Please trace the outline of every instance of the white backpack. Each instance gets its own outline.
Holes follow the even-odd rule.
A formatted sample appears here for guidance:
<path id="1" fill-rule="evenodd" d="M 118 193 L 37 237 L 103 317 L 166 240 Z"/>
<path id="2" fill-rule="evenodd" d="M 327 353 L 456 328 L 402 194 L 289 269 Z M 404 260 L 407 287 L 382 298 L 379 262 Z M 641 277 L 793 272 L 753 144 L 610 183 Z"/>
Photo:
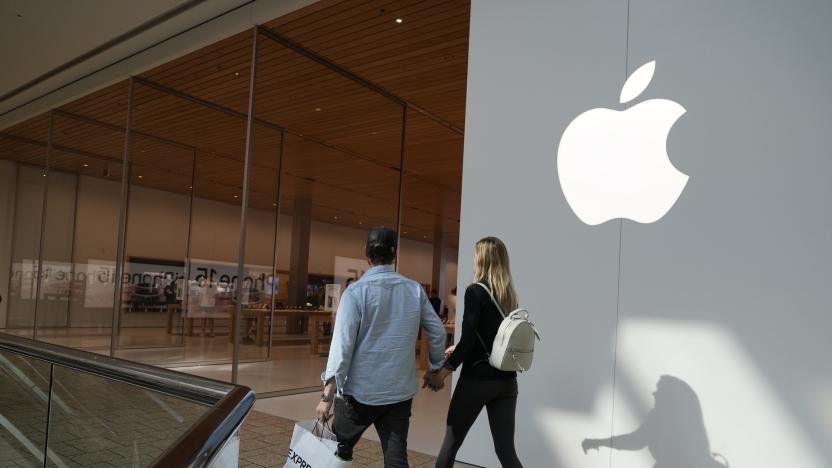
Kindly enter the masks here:
<path id="1" fill-rule="evenodd" d="M 506 315 L 503 311 L 487 286 L 481 283 L 476 283 L 486 291 L 499 312 L 503 316 L 503 320 L 498 329 L 490 353 L 481 336 L 477 333 L 478 338 L 486 349 L 488 356 L 488 361 L 491 366 L 502 371 L 517 371 L 524 372 L 531 368 L 533 358 L 535 341 L 540 339 L 539 335 L 533 324 L 528 319 L 529 315 L 527 311 L 519 308 Z"/>

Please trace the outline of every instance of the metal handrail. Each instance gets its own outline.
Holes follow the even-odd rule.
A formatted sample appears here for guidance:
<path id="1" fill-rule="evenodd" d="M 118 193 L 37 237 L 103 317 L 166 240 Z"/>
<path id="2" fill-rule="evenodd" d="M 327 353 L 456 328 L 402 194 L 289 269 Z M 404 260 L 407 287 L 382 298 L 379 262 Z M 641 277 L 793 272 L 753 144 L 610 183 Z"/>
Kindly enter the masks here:
<path id="1" fill-rule="evenodd" d="M 211 406 L 210 410 L 205 413 L 154 462 L 154 467 L 202 467 L 209 463 L 233 434 L 239 429 L 252 407 L 256 398 L 254 391 L 247 387 L 101 355 L 7 334 L 0 332 L 0 351 L 7 351 L 138 387 L 182 399 Z"/>

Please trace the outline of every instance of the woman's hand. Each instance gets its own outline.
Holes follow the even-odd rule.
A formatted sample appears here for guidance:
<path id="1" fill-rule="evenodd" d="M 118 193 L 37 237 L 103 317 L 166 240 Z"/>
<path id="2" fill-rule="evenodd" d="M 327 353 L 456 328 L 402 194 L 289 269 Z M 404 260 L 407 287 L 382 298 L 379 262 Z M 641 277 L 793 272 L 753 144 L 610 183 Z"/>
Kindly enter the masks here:
<path id="1" fill-rule="evenodd" d="M 455 345 L 452 345 L 446 349 L 444 354 L 445 360 L 447 360 L 455 350 Z"/>

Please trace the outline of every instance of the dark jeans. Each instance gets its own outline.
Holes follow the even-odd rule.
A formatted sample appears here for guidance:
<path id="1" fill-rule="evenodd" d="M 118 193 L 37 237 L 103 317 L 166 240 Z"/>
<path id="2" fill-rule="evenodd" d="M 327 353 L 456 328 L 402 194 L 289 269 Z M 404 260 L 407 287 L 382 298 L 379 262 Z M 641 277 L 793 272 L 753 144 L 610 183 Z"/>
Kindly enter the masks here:
<path id="1" fill-rule="evenodd" d="M 436 468 L 452 468 L 458 451 L 471 427 L 484 407 L 487 409 L 488 417 L 496 454 L 504 468 L 522 468 L 514 447 L 515 415 L 518 387 L 516 378 L 504 380 L 480 380 L 463 378 L 459 380 L 451 401 L 447 419 L 447 427 L 442 447 L 437 458 Z"/>
<path id="2" fill-rule="evenodd" d="M 333 425 L 333 431 L 338 441 L 338 456 L 346 460 L 351 460 L 354 446 L 368 427 L 374 425 L 379 435 L 384 455 L 384 468 L 408 468 L 407 453 L 407 441 L 411 412 L 412 400 L 408 400 L 395 404 L 380 406 L 365 405 L 346 395 L 344 399 L 338 398 L 335 402 L 335 413 Z"/>

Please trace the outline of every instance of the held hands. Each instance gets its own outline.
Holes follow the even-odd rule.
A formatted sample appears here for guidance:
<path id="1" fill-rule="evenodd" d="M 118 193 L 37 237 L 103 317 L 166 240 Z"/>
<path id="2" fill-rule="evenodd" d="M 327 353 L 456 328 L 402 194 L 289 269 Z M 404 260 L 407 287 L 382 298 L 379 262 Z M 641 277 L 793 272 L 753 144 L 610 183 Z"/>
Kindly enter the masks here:
<path id="1" fill-rule="evenodd" d="M 428 388 L 434 392 L 438 392 L 444 388 L 444 381 L 446 377 L 450 374 L 449 370 L 445 368 L 441 368 L 433 371 L 426 372 L 423 378 L 423 383 L 422 388 Z"/>
<path id="2" fill-rule="evenodd" d="M 436 392 L 440 391 L 444 386 L 444 379 L 440 377 L 439 372 L 437 371 L 431 371 L 424 374 L 423 379 L 423 383 L 422 388 L 428 388 L 433 391 Z"/>

